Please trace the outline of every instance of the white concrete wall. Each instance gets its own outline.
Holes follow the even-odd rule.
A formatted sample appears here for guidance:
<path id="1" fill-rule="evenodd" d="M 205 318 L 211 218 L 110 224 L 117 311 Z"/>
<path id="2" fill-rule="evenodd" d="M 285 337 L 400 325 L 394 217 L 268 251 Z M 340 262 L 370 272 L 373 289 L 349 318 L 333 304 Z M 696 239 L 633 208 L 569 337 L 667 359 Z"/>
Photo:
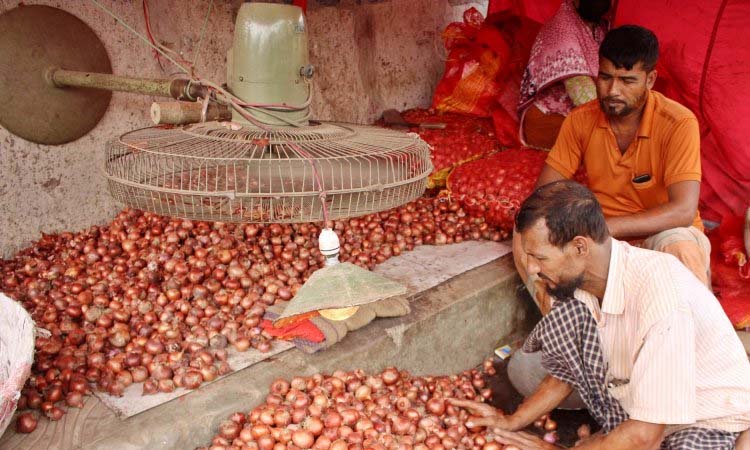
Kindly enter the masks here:
<path id="1" fill-rule="evenodd" d="M 433 90 L 442 72 L 444 54 L 439 34 L 449 22 L 460 18 L 463 11 L 473 5 L 485 14 L 488 1 L 442 0 L 341 0 L 337 6 L 322 6 L 315 0 L 309 0 L 308 18 L 311 59 L 316 68 L 313 114 L 318 119 L 370 123 L 386 108 L 405 108 L 430 105 Z M 106 115 L 94 130 L 77 141 L 62 146 L 47 146 L 30 143 L 0 128 L 0 258 L 7 258 L 39 237 L 42 232 L 78 231 L 94 224 L 106 223 L 122 208 L 108 196 L 101 170 L 106 141 L 129 130 L 151 125 L 147 110 L 154 98 L 129 94 L 115 93 Z M 114 73 L 140 77 L 166 77 L 175 70 L 171 65 L 161 69 L 145 45 L 88 0 L 29 0 L 24 4 L 43 4 L 60 8 L 74 14 L 90 25 L 103 41 L 109 53 Z M 157 38 L 192 61 L 209 0 L 149 0 L 152 28 Z M 214 0 L 215 8 L 209 20 L 208 32 L 198 56 L 197 72 L 204 77 L 221 82 L 225 80 L 225 54 L 231 43 L 234 17 L 242 2 L 238 0 Z M 139 31 L 145 31 L 140 0 L 99 0 Z M 19 0 L 0 0 L 0 13 L 16 7 Z"/>

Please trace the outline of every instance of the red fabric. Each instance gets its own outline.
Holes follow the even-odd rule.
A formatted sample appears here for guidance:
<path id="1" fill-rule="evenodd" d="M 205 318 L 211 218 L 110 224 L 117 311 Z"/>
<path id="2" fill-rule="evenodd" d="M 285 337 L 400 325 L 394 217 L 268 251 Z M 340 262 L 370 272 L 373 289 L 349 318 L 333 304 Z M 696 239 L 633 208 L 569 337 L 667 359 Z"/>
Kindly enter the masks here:
<path id="1" fill-rule="evenodd" d="M 325 341 L 325 335 L 309 320 L 300 321 L 277 329 L 270 320 L 264 319 L 261 323 L 261 328 L 272 336 L 279 339 L 290 340 L 297 338 L 300 338 L 317 343 Z"/>
<path id="2" fill-rule="evenodd" d="M 607 26 L 597 26 L 594 33 L 579 15 L 574 6 L 573 0 L 565 0 L 554 17 L 544 24 L 536 37 L 521 85 L 520 95 L 519 114 L 523 115 L 524 111 L 533 104 L 545 114 L 554 113 L 566 116 L 575 106 L 562 83 L 563 80 L 580 75 L 594 77 L 598 75 L 599 55 L 599 47 L 607 30 Z"/>
<path id="3" fill-rule="evenodd" d="M 489 117 L 493 105 L 501 92 L 497 80 L 507 63 L 510 48 L 498 31 L 484 26 L 484 19 L 479 11 L 472 7 L 464 12 L 463 21 L 449 24 L 442 35 L 448 54 L 444 74 L 435 89 L 432 107 L 442 112 L 453 112 L 483 117 Z"/>
<path id="4" fill-rule="evenodd" d="M 661 43 L 660 88 L 668 95 L 690 108 L 699 118 L 702 134 L 703 187 L 701 194 L 701 211 L 704 218 L 716 221 L 727 215 L 741 215 L 750 202 L 750 139 L 747 132 L 750 121 L 750 45 L 747 38 L 747 28 L 750 23 L 750 10 L 746 0 L 686 0 L 680 3 L 679 19 L 674 15 L 673 8 L 663 2 L 649 2 L 645 0 L 622 0 L 617 11 L 616 24 L 638 23 L 655 31 Z"/>
<path id="5" fill-rule="evenodd" d="M 488 7 L 488 15 L 500 12 L 510 12 L 516 15 L 526 17 L 540 23 L 545 23 L 552 17 L 560 6 L 561 0 L 490 0 Z"/>
<path id="6" fill-rule="evenodd" d="M 302 12 L 306 14 L 307 6 L 307 0 L 293 0 L 293 5 L 298 6 L 304 11 Z"/>
<path id="7" fill-rule="evenodd" d="M 497 78 L 497 82 L 500 87 L 500 94 L 494 107 L 501 107 L 516 123 L 518 119 L 517 111 L 519 102 L 521 81 L 523 73 L 526 67 L 535 38 L 541 27 L 539 23 L 523 16 L 515 15 L 513 11 L 508 10 L 497 12 L 488 16 L 483 27 L 495 29 L 509 47 L 508 58 L 502 70 Z"/>
<path id="8" fill-rule="evenodd" d="M 491 114 L 497 141 L 505 146 L 512 147 L 520 146 L 520 142 L 518 138 L 518 121 L 512 116 L 502 107 L 498 107 L 493 110 Z"/>

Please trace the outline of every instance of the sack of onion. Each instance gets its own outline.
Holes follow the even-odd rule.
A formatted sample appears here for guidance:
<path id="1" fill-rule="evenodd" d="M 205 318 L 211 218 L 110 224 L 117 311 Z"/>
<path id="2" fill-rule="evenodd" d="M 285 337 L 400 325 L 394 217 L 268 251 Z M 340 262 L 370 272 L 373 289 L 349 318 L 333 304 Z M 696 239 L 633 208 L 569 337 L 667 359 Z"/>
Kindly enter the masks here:
<path id="1" fill-rule="evenodd" d="M 503 151 L 479 160 L 463 164 L 455 169 L 448 178 L 447 189 L 449 197 L 460 204 L 472 217 L 482 217 L 489 224 L 509 232 L 513 230 L 513 220 L 520 205 L 532 191 L 542 169 L 547 153 L 543 151 L 527 148 L 518 148 Z"/>
<path id="2" fill-rule="evenodd" d="M 491 119 L 468 116 L 454 113 L 439 113 L 432 109 L 411 109 L 402 113 L 402 117 L 409 123 L 416 125 L 410 128 L 411 132 L 418 133 L 423 140 L 431 146 L 431 158 L 434 169 L 428 180 L 428 188 L 445 186 L 446 179 L 452 170 L 460 164 L 480 158 L 496 152 L 500 149 L 500 145 L 495 136 L 495 128 Z M 440 123 L 445 125 L 443 129 L 423 128 L 418 125 L 424 123 Z"/>

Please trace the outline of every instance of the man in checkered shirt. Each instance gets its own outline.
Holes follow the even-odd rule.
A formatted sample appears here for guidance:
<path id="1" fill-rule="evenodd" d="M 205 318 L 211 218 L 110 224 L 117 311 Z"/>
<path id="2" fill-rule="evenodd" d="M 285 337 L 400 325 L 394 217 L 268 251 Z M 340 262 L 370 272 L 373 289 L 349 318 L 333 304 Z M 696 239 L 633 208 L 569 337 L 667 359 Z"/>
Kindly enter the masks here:
<path id="1" fill-rule="evenodd" d="M 750 363 L 738 337 L 715 297 L 679 260 L 668 254 L 633 247 L 610 237 L 600 205 L 588 189 L 572 181 L 559 181 L 541 187 L 523 203 L 516 219 L 516 233 L 520 233 L 529 273 L 540 277 L 555 300 L 551 311 L 535 327 L 517 357 L 539 351 L 541 364 L 548 374 L 512 415 L 502 416 L 487 405 L 461 400 L 451 401 L 481 417 L 468 426 L 491 426 L 499 442 L 525 449 L 558 448 L 520 430 L 558 406 L 575 391 L 596 421 L 602 426 L 602 432 L 578 444 L 581 449 L 627 449 L 698 450 L 749 449 L 750 443 Z"/>

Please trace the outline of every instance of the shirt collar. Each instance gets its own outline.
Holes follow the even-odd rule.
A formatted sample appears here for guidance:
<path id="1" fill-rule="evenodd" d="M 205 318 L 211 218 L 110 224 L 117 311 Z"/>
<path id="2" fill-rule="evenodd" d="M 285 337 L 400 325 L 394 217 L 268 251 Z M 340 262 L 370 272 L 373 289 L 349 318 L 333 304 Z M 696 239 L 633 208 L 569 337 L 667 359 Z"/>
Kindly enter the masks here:
<path id="1" fill-rule="evenodd" d="M 623 314 L 625 305 L 623 278 L 624 274 L 626 254 L 623 243 L 611 237 L 611 253 L 606 286 L 601 309 L 602 313 L 618 315 Z"/>
<path id="2" fill-rule="evenodd" d="M 639 126 L 637 137 L 645 137 L 647 138 L 651 136 L 655 108 L 656 106 L 656 100 L 654 95 L 651 90 L 647 90 L 647 95 L 646 102 L 641 120 Z M 609 122 L 606 116 L 600 106 L 597 124 L 597 126 L 603 128 L 610 128 Z"/>
<path id="3" fill-rule="evenodd" d="M 651 91 L 652 90 L 648 90 L 646 102 L 643 113 L 640 123 L 638 131 L 638 137 L 650 137 L 652 129 L 654 114 L 655 106 L 655 97 Z"/>

